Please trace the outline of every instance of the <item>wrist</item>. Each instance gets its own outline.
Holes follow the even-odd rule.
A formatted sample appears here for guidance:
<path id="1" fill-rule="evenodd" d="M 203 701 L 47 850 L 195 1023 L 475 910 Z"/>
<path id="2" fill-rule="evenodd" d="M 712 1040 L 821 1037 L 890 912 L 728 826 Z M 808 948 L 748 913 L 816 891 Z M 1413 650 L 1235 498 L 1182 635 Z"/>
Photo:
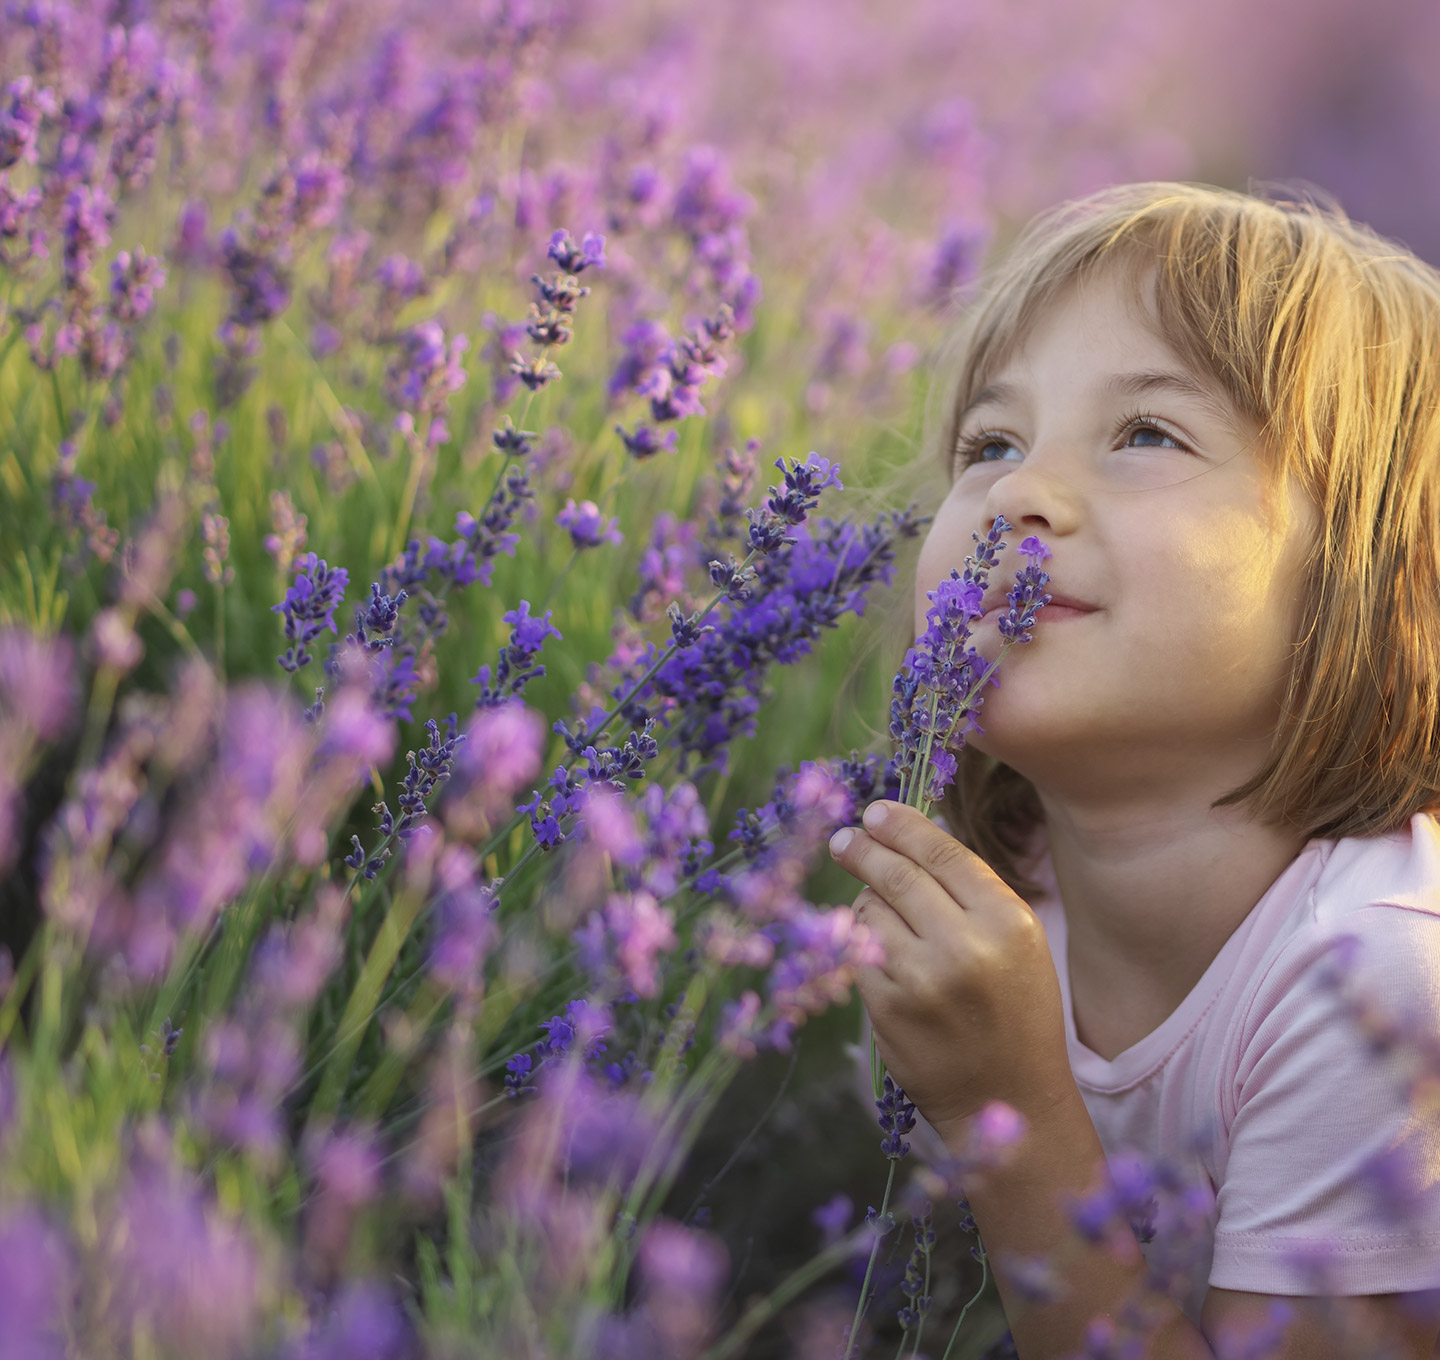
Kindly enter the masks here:
<path id="1" fill-rule="evenodd" d="M 1018 1141 L 1022 1136 L 1029 1143 L 1047 1145 L 1055 1138 L 1064 1138 L 1080 1126 L 1097 1138 L 1080 1090 L 1067 1068 L 1064 1075 L 1018 1099 L 996 1101 L 971 1111 L 945 1119 L 930 1121 L 952 1157 L 972 1161 L 977 1151 L 993 1147 L 1000 1141 Z"/>

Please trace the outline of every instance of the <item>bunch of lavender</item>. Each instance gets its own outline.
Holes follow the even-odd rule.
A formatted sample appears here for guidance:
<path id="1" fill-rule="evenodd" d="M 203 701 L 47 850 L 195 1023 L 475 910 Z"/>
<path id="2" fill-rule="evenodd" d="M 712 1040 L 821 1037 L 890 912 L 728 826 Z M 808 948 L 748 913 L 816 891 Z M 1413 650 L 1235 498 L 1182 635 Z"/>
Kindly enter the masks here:
<path id="1" fill-rule="evenodd" d="M 989 575 L 1006 545 L 1001 536 L 1013 527 L 998 515 L 984 538 L 972 533 L 977 549 L 966 560 L 963 573 L 954 571 L 928 594 L 927 628 L 908 652 L 893 682 L 889 732 L 897 747 L 887 767 L 887 787 L 898 787 L 900 801 L 927 814 L 953 781 L 957 768 L 956 753 L 969 733 L 982 731 L 975 716 L 982 704 L 985 684 L 998 684 L 997 669 L 1012 646 L 1030 641 L 1037 613 L 1051 598 L 1043 591 L 1050 578 L 1039 565 L 1053 554 L 1035 535 L 1022 540 L 1019 551 L 1026 560 L 1005 598 L 1008 606 L 997 622 L 1002 641 L 994 660 L 987 661 L 971 644 L 971 622 L 985 615 Z M 872 1082 L 877 1100 L 887 1077 L 872 1034 L 871 1051 Z"/>
<path id="2" fill-rule="evenodd" d="M 1018 551 L 1026 559 L 1006 597 L 1008 606 L 997 622 L 1002 641 L 994 660 L 986 660 L 971 644 L 971 623 L 985 614 L 989 575 L 1006 545 L 1000 536 L 1013 527 L 999 515 L 983 540 L 975 533 L 976 552 L 966 558 L 963 573 L 954 571 L 928 593 L 927 628 L 908 652 L 893 684 L 889 731 L 896 747 L 887 776 L 898 784 L 901 801 L 928 813 L 954 779 L 957 763 L 955 754 L 970 733 L 982 731 L 975 716 L 983 703 L 983 689 L 989 683 L 999 684 L 995 671 L 1014 644 L 1029 642 L 1038 611 L 1051 599 L 1043 590 L 1050 578 L 1039 565 L 1053 554 L 1035 535 L 1023 540 Z"/>
<path id="3" fill-rule="evenodd" d="M 777 14 L 754 0 L 695 14 L 701 41 L 678 47 L 630 0 L 605 17 L 615 44 L 600 62 L 586 4 L 483 4 L 400 24 L 387 3 L 345 15 L 257 2 L 140 10 L 43 1 L 9 6 L 0 51 L 0 373 L 15 400 L 0 404 L 0 538 L 21 548 L 0 563 L 0 926 L 38 912 L 33 945 L 0 955 L 0 1310 L 20 1349 L 54 1355 L 68 1341 L 96 1353 L 404 1357 L 484 1346 L 503 1354 L 733 1354 L 793 1291 L 873 1244 L 865 1228 L 841 1237 L 719 1340 L 726 1261 L 717 1236 L 669 1216 L 666 1192 L 744 1060 L 792 1045 L 808 1019 L 845 1000 L 874 946 L 851 912 L 809 900 L 815 850 L 885 783 L 878 756 L 809 761 L 808 736 L 764 723 L 777 677 L 862 613 L 921 521 L 906 511 L 863 523 L 831 513 L 840 471 L 822 456 L 779 459 L 780 480 L 753 506 L 758 441 L 707 457 L 771 406 L 806 410 L 824 437 L 893 411 L 942 321 L 939 305 L 972 276 L 994 212 L 971 171 L 985 116 L 915 89 L 882 146 L 785 55 L 755 95 L 803 85 L 799 118 L 842 165 L 879 164 L 933 193 L 882 195 L 915 215 L 885 223 L 836 203 L 825 175 L 747 194 L 789 120 L 728 116 L 726 13 L 748 44 Z M 906 790 L 938 788 L 966 700 L 927 702 L 918 683 L 900 726 L 914 735 Z M 784 283 L 797 327 L 760 326 L 761 274 Z M 1057 108 L 1024 127 L 1102 128 L 1106 148 L 1130 144 L 1106 119 Z M 906 1153 L 907 1102 L 894 1090 L 880 1116 L 892 1169 Z M 936 636 L 930 680 L 963 665 L 964 645 Z M 724 147 L 687 146 L 682 127 L 731 127 Z M 883 39 L 896 54 L 920 31 L 893 24 Z M 324 688 L 294 693 L 317 658 Z M 954 18 L 935 0 L 925 30 Z"/>

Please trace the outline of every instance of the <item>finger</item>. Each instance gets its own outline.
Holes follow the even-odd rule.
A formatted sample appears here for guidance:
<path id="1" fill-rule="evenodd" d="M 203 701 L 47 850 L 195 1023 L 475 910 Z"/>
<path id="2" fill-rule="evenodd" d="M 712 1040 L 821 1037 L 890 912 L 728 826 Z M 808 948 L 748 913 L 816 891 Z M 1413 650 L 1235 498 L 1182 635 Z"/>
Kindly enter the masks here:
<path id="1" fill-rule="evenodd" d="M 852 907 L 856 922 L 864 926 L 872 939 L 879 944 L 883 952 L 883 959 L 874 968 L 893 983 L 898 975 L 892 968 L 906 942 L 914 938 L 913 933 L 894 909 L 871 888 L 865 887 L 857 897 Z"/>
<path id="2" fill-rule="evenodd" d="M 914 934 L 921 935 L 938 927 L 945 918 L 955 919 L 956 907 L 936 880 L 904 854 L 885 845 L 861 828 L 843 828 L 832 837 L 830 845 L 832 855 L 841 866 L 870 887 Z"/>
<path id="3" fill-rule="evenodd" d="M 1021 900 L 985 861 L 932 822 L 917 809 L 883 799 L 870 805 L 863 815 L 864 830 L 877 842 L 907 858 L 942 887 L 949 898 L 967 910 L 983 910 L 993 907 L 1008 907 Z"/>
<path id="4" fill-rule="evenodd" d="M 877 964 L 868 963 L 862 964 L 855 970 L 855 984 L 868 1014 L 878 1007 L 887 1011 L 905 991 L 904 984 L 898 976 L 890 971 L 889 957 Z"/>

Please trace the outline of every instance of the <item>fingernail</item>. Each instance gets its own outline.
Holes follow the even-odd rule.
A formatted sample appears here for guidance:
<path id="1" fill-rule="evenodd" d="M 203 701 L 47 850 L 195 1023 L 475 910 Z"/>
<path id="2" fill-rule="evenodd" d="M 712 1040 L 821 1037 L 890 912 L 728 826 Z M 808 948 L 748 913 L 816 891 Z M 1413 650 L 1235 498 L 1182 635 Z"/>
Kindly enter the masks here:
<path id="1" fill-rule="evenodd" d="M 862 820 L 867 827 L 877 827 L 889 816 L 889 805 L 883 801 L 878 801 L 869 805 L 863 813 Z"/>
<path id="2" fill-rule="evenodd" d="M 836 831 L 832 836 L 829 843 L 830 852 L 834 856 L 841 855 L 853 839 L 855 834 L 854 829 L 845 827 Z"/>

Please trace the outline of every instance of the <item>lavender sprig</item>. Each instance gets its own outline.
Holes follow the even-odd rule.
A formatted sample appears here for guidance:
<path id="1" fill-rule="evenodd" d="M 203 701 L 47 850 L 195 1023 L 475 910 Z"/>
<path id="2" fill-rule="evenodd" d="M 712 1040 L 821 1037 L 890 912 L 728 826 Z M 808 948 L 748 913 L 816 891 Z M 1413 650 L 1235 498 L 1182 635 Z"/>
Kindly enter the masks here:
<path id="1" fill-rule="evenodd" d="M 348 572 L 343 568 L 331 568 L 312 551 L 298 560 L 296 578 L 281 604 L 273 606 L 271 610 L 285 615 L 285 635 L 291 646 L 277 659 L 282 668 L 293 673 L 308 664 L 314 658 L 307 648 L 327 628 L 333 633 L 338 632 L 334 620 L 334 613 L 343 598 L 348 581 Z"/>
<path id="2" fill-rule="evenodd" d="M 1008 608 L 998 623 L 1003 642 L 994 660 L 988 662 L 971 644 L 971 621 L 983 616 L 989 575 L 1006 545 L 1001 536 L 1014 527 L 998 515 L 984 539 L 972 533 L 976 548 L 961 572 L 953 571 L 928 594 L 927 628 L 910 649 L 894 681 L 891 711 L 891 733 L 898 746 L 886 775 L 898 782 L 900 801 L 927 814 L 956 776 L 958 750 L 969 733 L 981 730 L 974 715 L 983 702 L 983 691 L 1011 646 L 1031 641 L 1036 614 L 1051 598 L 1043 591 L 1050 578 L 1039 565 L 1052 555 L 1048 546 L 1032 535 L 1021 541 L 1020 552 L 1027 560 L 1007 595 Z M 885 1070 L 872 1031 L 871 1044 L 872 1083 L 877 1103 L 894 1085 Z"/>
<path id="3" fill-rule="evenodd" d="M 969 733 L 980 730 L 975 714 L 983 702 L 983 689 L 1012 645 L 1030 641 L 1037 612 L 1051 597 L 1043 591 L 1050 579 L 1039 564 L 1053 554 L 1035 535 L 1025 538 L 1019 549 L 1027 560 L 1007 595 L 1008 608 L 999 621 L 1002 644 L 994 660 L 988 662 L 971 644 L 971 622 L 982 616 L 989 575 L 1005 545 L 1001 535 L 1013 527 L 999 515 L 983 541 L 975 534 L 976 552 L 967 558 L 963 573 L 953 571 L 928 594 L 927 628 L 908 653 L 894 682 L 890 732 L 898 745 L 891 772 L 898 778 L 902 801 L 927 813 L 953 780 L 957 769 L 956 751 Z"/>

